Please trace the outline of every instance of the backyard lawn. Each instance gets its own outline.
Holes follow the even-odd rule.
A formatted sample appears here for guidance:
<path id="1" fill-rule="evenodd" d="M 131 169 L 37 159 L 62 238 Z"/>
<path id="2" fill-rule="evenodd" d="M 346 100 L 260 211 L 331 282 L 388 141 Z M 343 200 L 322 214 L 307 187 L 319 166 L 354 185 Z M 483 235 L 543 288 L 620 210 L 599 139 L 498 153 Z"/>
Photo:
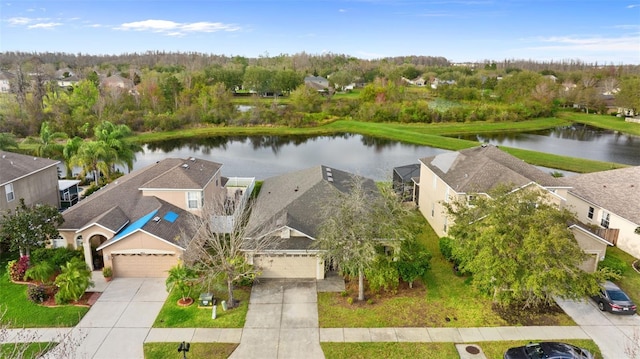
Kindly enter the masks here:
<path id="1" fill-rule="evenodd" d="M 154 323 L 153 327 L 160 328 L 242 328 L 244 325 L 249 302 L 250 293 L 251 287 L 238 287 L 234 292 L 235 299 L 240 302 L 238 307 L 225 311 L 222 310 L 221 302 L 226 296 L 226 291 L 214 292 L 214 296 L 217 300 L 217 318 L 212 320 L 212 308 L 198 308 L 197 301 L 201 291 L 193 291 L 192 296 L 197 302 L 187 307 L 179 307 L 176 303 L 181 295 L 175 290 L 170 293 Z"/>
<path id="2" fill-rule="evenodd" d="M 622 274 L 620 279 L 615 281 L 631 298 L 636 304 L 640 304 L 640 274 L 633 269 L 632 265 L 635 260 L 635 258 L 620 249 L 616 247 L 609 247 L 607 250 L 606 256 L 612 256 L 624 261 L 628 265 Z"/>
<path id="3" fill-rule="evenodd" d="M 74 327 L 86 313 L 89 308 L 77 306 L 68 305 L 56 307 L 45 307 L 34 303 L 28 300 L 26 294 L 27 284 L 16 284 L 10 281 L 6 269 L 6 263 L 11 259 L 16 259 L 13 257 L 9 258 L 6 253 L 0 259 L 0 313 L 5 312 L 2 321 L 11 327 L 23 328 L 22 327 L 32 328 L 41 327 Z"/>
<path id="4" fill-rule="evenodd" d="M 367 297 L 372 303 L 355 301 L 349 305 L 349 297 L 357 297 L 357 286 L 351 283 L 347 285 L 348 296 L 344 296 L 340 293 L 318 293 L 319 326 L 324 328 L 341 327 L 473 327 L 519 325 L 576 325 L 573 321 L 557 307 L 547 312 L 536 312 L 517 309 L 502 316 L 493 310 L 490 298 L 477 292 L 469 283 L 469 279 L 455 275 L 451 264 L 441 255 L 438 245 L 438 238 L 421 215 L 415 217 L 422 222 L 419 239 L 432 254 L 431 268 L 426 277 L 424 284 L 418 283 L 411 289 L 402 285 L 397 295 L 383 292 L 377 295 L 369 292 Z"/>

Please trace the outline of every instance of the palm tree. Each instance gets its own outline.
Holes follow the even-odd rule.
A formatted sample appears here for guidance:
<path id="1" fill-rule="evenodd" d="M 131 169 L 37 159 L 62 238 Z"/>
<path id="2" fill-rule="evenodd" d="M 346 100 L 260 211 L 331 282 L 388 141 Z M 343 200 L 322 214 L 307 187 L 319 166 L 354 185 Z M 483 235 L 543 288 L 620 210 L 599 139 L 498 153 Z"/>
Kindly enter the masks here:
<path id="1" fill-rule="evenodd" d="M 95 139 L 98 141 L 104 141 L 108 146 L 114 150 L 116 154 L 114 163 L 109 164 L 112 165 L 117 164 L 126 165 L 129 171 L 131 171 L 133 167 L 133 163 L 136 157 L 135 153 L 142 150 L 140 146 L 127 140 L 126 137 L 131 136 L 132 132 L 129 127 L 123 124 L 117 125 L 107 121 L 104 121 L 94 128 Z"/>
<path id="2" fill-rule="evenodd" d="M 116 156 L 116 152 L 103 141 L 88 141 L 82 143 L 70 160 L 70 166 L 79 166 L 83 168 L 83 174 L 85 175 L 90 172 L 93 174 L 96 186 L 98 186 L 98 181 L 101 172 L 109 176 L 109 163 L 111 163 Z"/>
<path id="3" fill-rule="evenodd" d="M 34 155 L 40 157 L 53 158 L 57 158 L 61 159 L 64 146 L 57 141 L 68 138 L 68 136 L 65 132 L 52 132 L 48 122 L 43 122 L 40 129 L 39 137 L 27 137 L 24 142 L 26 144 L 35 144 L 37 145 L 33 152 Z"/>
<path id="4" fill-rule="evenodd" d="M 0 133 L 0 150 L 5 150 L 11 148 L 17 148 L 18 146 L 17 142 L 14 135 L 10 133 Z"/>
<path id="5" fill-rule="evenodd" d="M 68 139 L 63 149 L 63 158 L 65 163 L 66 171 L 66 178 L 71 178 L 73 175 L 72 171 L 73 167 L 71 164 L 71 161 L 78 151 L 78 150 L 84 141 L 81 137 L 75 136 L 74 138 Z"/>

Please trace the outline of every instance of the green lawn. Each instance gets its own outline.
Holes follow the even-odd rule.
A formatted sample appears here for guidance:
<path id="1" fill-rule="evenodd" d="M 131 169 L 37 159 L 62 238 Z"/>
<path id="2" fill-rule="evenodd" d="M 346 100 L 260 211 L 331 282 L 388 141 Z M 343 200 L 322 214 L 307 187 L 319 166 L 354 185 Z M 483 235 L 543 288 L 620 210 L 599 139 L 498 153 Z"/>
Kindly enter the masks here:
<path id="1" fill-rule="evenodd" d="M 35 358 L 39 357 L 50 349 L 53 348 L 56 343 L 50 342 L 38 342 L 35 343 L 0 344 L 0 358 Z"/>
<path id="2" fill-rule="evenodd" d="M 366 359 L 382 358 L 387 359 L 421 358 L 426 359 L 459 359 L 460 357 L 453 343 L 388 343 L 321 343 L 321 346 L 327 359 L 355 359 L 359 358 Z M 483 342 L 473 343 L 480 346 L 488 359 L 502 359 L 505 351 L 510 348 L 523 345 L 529 343 L 529 341 L 497 341 L 493 342 Z M 592 340 L 561 340 L 568 343 L 587 349 L 596 355 L 596 358 L 601 358 L 602 356 L 598 347 Z"/>
<path id="3" fill-rule="evenodd" d="M 616 247 L 611 247 L 607 249 L 606 256 L 613 256 L 622 260 L 628 264 L 628 267 L 619 280 L 615 281 L 631 298 L 636 304 L 640 304 L 640 273 L 636 272 L 632 267 L 632 262 L 637 259 Z"/>
<path id="4" fill-rule="evenodd" d="M 423 288 L 405 289 L 398 295 L 384 295 L 380 298 L 370 294 L 373 304 L 359 303 L 348 304 L 347 299 L 339 293 L 318 293 L 319 326 L 325 328 L 338 327 L 473 327 L 519 325 L 576 325 L 566 314 L 540 314 L 517 310 L 517 322 L 508 322 L 492 309 L 492 302 L 488 297 L 477 292 L 468 282 L 468 278 L 456 276 L 452 270 L 452 266 L 440 253 L 438 246 L 438 237 L 421 215 L 415 218 L 421 222 L 422 231 L 418 238 L 432 254 L 431 268 L 427 275 Z M 349 291 L 349 297 L 357 297 L 355 287 Z"/>
<path id="5" fill-rule="evenodd" d="M 43 307 L 28 300 L 26 294 L 27 285 L 21 284 L 16 284 L 11 282 L 6 271 L 6 264 L 8 260 L 14 258 L 9 258 L 5 255 L 0 260 L 0 312 L 6 310 L 2 319 L 3 322 L 11 326 L 20 328 L 25 327 L 70 327 L 75 326 L 86 313 L 89 308 L 85 307 L 79 307 L 70 305 L 57 307 Z"/>
<path id="6" fill-rule="evenodd" d="M 558 117 L 570 120 L 571 121 L 586 124 L 594 127 L 608 129 L 635 135 L 640 137 L 640 124 L 630 122 L 626 122 L 624 118 L 608 115 L 601 115 L 580 113 L 571 111 L 558 112 Z"/>
<path id="7" fill-rule="evenodd" d="M 242 328 L 244 325 L 248 308 L 250 293 L 250 288 L 239 288 L 234 291 L 235 298 L 240 301 L 240 306 L 226 311 L 222 311 L 221 298 L 226 298 L 226 292 L 214 292 L 214 298 L 218 299 L 217 312 L 217 318 L 212 320 L 212 308 L 198 308 L 197 302 L 188 307 L 179 307 L 176 303 L 180 296 L 176 291 L 170 293 L 154 323 L 153 327 L 162 328 Z M 193 298 L 198 299 L 200 291 L 194 291 Z"/>
<path id="8" fill-rule="evenodd" d="M 185 356 L 190 359 L 223 359 L 228 358 L 238 345 L 233 343 L 190 343 L 190 350 Z M 178 358 L 182 358 L 182 354 L 177 353 L 177 349 L 180 343 L 144 343 L 144 355 L 145 359 L 155 359 Z"/>

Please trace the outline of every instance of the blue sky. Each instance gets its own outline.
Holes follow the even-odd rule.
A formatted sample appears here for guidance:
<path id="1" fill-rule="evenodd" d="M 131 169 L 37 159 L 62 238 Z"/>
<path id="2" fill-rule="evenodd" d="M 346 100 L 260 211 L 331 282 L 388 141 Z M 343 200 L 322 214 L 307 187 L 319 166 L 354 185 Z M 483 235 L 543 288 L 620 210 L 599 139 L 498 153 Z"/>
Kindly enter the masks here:
<path id="1" fill-rule="evenodd" d="M 254 57 L 305 52 L 311 54 L 325 53 L 344 54 L 366 59 L 407 55 L 442 56 L 454 62 L 514 59 L 530 59 L 539 61 L 576 59 L 603 64 L 640 64 L 640 0 L 319 0 L 161 0 L 83 0 L 0 0 L 0 51 L 22 51 L 115 54 L 157 50 L 186 52 L 191 51 L 224 55 Z"/>

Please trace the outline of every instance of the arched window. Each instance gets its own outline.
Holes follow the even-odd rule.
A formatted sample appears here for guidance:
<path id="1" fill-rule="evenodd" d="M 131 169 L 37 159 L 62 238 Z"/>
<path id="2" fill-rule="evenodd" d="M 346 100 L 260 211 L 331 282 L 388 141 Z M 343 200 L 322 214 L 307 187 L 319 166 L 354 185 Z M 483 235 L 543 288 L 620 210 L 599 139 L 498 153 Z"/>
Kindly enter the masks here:
<path id="1" fill-rule="evenodd" d="M 75 242 L 76 246 L 76 249 L 82 248 L 83 246 L 83 239 L 82 235 L 78 235 L 76 238 Z"/>

